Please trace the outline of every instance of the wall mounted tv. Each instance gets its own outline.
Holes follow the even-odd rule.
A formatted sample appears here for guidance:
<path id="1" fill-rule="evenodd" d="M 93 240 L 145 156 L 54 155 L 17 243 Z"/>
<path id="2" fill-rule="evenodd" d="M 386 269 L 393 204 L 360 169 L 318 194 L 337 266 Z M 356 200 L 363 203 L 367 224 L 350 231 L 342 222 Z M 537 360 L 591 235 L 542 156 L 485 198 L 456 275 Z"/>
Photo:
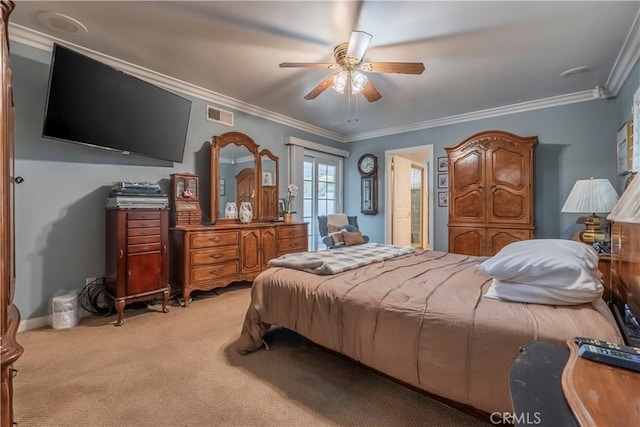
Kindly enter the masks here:
<path id="1" fill-rule="evenodd" d="M 58 44 L 54 44 L 49 80 L 42 137 L 87 145 L 173 162 L 182 162 L 191 106 L 191 101 Z"/>

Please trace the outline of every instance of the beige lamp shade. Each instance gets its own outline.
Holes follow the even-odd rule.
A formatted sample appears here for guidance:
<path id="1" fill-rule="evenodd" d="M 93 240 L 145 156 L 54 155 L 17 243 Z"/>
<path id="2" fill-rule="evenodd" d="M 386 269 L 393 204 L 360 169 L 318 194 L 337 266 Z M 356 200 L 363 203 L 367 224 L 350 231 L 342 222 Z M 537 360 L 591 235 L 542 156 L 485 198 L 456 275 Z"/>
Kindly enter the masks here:
<path id="1" fill-rule="evenodd" d="M 607 213 L 612 211 L 618 201 L 618 195 L 608 179 L 592 179 L 578 180 L 571 191 L 562 209 L 562 212 L 569 213 Z"/>
<path id="2" fill-rule="evenodd" d="M 610 221 L 621 222 L 640 223 L 640 179 L 636 176 L 629 184 L 616 205 L 607 217 Z"/>

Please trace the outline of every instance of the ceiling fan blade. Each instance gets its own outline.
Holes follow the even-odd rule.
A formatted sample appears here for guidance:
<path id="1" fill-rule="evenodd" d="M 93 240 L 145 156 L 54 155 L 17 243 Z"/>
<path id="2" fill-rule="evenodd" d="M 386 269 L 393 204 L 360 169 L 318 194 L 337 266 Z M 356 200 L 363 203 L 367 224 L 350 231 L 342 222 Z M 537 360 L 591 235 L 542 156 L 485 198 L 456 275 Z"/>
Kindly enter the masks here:
<path id="1" fill-rule="evenodd" d="M 425 69 L 424 63 L 404 62 L 374 62 L 363 64 L 360 68 L 364 71 L 378 73 L 391 73 L 414 74 L 421 74 Z"/>
<path id="2" fill-rule="evenodd" d="M 370 102 L 374 102 L 380 99 L 381 99 L 381 95 L 371 82 L 370 79 L 365 86 L 362 93 L 365 98 Z"/>
<path id="3" fill-rule="evenodd" d="M 310 92 L 306 95 L 305 95 L 304 99 L 308 100 L 312 100 L 314 99 L 328 88 L 332 86 L 333 84 L 333 79 L 335 75 L 336 74 L 332 74 L 332 75 L 328 77 L 324 80 L 318 85 Z"/>
<path id="4" fill-rule="evenodd" d="M 372 35 L 363 31 L 353 31 L 349 42 L 346 57 L 353 60 L 356 64 L 361 61 L 367 49 L 372 38 Z"/>
<path id="5" fill-rule="evenodd" d="M 338 65 L 334 63 L 297 63 L 288 62 L 279 64 L 279 68 L 312 68 L 333 69 L 337 69 Z"/>

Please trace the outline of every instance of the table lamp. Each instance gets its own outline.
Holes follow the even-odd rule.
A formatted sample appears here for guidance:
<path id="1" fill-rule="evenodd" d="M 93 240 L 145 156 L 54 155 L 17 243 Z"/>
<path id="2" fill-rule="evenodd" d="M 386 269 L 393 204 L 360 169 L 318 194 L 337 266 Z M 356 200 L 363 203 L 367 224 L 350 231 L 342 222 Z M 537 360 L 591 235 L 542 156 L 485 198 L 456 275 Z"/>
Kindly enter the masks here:
<path id="1" fill-rule="evenodd" d="M 618 201 L 618 194 L 611 184 L 608 179 L 596 179 L 593 178 L 585 180 L 578 180 L 572 189 L 562 209 L 562 212 L 569 213 L 590 213 L 585 223 L 587 229 L 580 233 L 580 238 L 584 243 L 591 244 L 595 242 L 606 240 L 606 233 L 600 228 L 601 224 L 600 217 L 595 213 L 608 213 L 612 211 Z"/>
<path id="2" fill-rule="evenodd" d="M 609 220 L 617 222 L 640 223 L 640 179 L 636 176 L 628 181 L 627 187 L 623 192 L 619 200 L 607 218 Z"/>

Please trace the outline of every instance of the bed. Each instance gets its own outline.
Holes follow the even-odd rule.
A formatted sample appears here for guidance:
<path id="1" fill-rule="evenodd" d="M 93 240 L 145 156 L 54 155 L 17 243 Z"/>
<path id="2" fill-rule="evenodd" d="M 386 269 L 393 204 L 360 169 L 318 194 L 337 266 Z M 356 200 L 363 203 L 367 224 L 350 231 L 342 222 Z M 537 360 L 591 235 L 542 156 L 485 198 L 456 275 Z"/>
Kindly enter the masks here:
<path id="1" fill-rule="evenodd" d="M 524 345 L 534 339 L 564 345 L 567 339 L 577 336 L 586 336 L 619 343 L 624 341 L 605 302 L 599 297 L 591 303 L 568 305 L 529 304 L 482 297 L 490 289 L 493 279 L 478 267 L 487 258 L 424 250 L 409 250 L 391 257 L 351 268 L 339 268 L 316 275 L 319 266 L 298 262 L 286 267 L 276 261 L 254 281 L 249 305 L 239 343 L 239 351 L 245 355 L 264 346 L 263 338 L 270 327 L 276 325 L 295 331 L 316 344 L 339 353 L 396 380 L 445 399 L 486 412 L 510 412 L 512 407 L 508 389 L 508 371 Z M 324 252 L 346 251 L 347 257 L 369 247 L 370 243 L 358 249 L 348 248 Z M 320 259 L 322 254 L 316 253 L 310 256 Z"/>

